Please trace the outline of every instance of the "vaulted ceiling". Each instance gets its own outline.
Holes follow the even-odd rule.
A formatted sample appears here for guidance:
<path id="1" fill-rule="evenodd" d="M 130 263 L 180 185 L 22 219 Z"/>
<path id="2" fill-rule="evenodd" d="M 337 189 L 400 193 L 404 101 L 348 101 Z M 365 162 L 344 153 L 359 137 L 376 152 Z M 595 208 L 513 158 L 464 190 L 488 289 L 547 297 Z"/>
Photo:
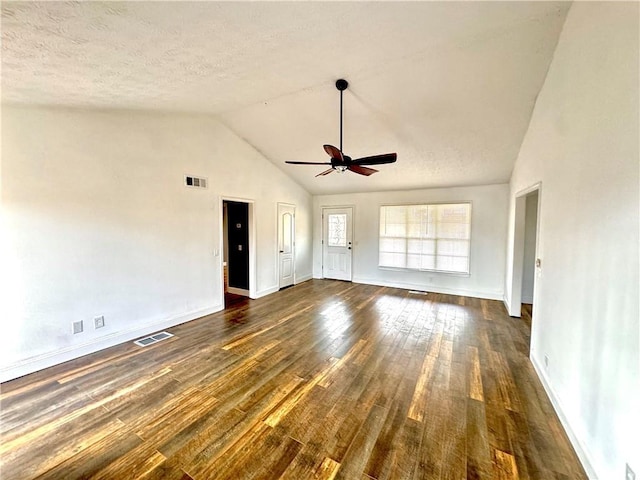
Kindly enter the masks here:
<path id="1" fill-rule="evenodd" d="M 570 4 L 566 2 L 469 2 L 31 2 L 2 2 L 2 100 L 6 103 L 59 105 L 86 108 L 140 109 L 212 114 L 313 194 L 507 183 Z M 397 164 L 379 166 L 380 172 L 366 178 L 349 172 L 316 178 L 323 166 L 285 166 L 284 160 L 327 161 L 322 144 L 339 144 L 339 95 L 334 85 L 337 78 L 346 78 L 350 84 L 344 96 L 344 153 L 357 157 L 397 151 Z"/>

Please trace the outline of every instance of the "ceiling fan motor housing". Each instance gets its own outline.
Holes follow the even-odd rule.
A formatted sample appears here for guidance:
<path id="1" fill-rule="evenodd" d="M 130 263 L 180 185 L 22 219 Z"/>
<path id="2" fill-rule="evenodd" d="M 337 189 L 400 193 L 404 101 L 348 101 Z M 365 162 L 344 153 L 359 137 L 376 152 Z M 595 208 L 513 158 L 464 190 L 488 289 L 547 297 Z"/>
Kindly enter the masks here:
<path id="1" fill-rule="evenodd" d="M 344 161 L 343 161 L 338 158 L 331 158 L 331 164 L 333 168 L 344 166 L 351 164 L 352 158 L 346 155 L 343 156 Z"/>

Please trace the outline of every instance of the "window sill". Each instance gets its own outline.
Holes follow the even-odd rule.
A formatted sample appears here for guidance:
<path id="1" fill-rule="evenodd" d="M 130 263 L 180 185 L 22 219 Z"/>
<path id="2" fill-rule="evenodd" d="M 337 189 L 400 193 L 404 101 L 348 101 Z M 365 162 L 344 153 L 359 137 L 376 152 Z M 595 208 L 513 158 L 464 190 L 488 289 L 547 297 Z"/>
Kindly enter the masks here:
<path id="1" fill-rule="evenodd" d="M 462 277 L 466 278 L 472 275 L 468 272 L 456 272 L 436 270 L 420 269 L 406 268 L 396 267 L 378 266 L 379 270 L 389 271 L 406 272 L 414 272 L 423 273 L 436 274 L 445 276 L 450 277 Z"/>

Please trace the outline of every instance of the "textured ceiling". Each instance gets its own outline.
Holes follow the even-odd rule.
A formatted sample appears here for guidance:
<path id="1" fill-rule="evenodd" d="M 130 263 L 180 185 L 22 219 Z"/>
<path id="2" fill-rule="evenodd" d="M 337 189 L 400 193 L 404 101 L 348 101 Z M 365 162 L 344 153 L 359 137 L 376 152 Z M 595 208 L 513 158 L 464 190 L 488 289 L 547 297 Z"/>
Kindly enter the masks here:
<path id="1" fill-rule="evenodd" d="M 500 183 L 508 180 L 570 4 L 565 2 L 515 2 L 282 2 L 220 3 L 206 2 L 2 2 L 2 102 L 106 108 L 146 109 L 211 113 L 313 194 Z M 284 165 L 285 160 L 326 161 L 322 143 L 339 144 L 339 95 L 333 83 L 342 76 L 351 83 L 345 94 L 344 151 L 354 157 L 397 151 L 398 163 L 380 166 L 380 172 L 368 178 L 349 173 L 314 178 L 324 167 Z"/>

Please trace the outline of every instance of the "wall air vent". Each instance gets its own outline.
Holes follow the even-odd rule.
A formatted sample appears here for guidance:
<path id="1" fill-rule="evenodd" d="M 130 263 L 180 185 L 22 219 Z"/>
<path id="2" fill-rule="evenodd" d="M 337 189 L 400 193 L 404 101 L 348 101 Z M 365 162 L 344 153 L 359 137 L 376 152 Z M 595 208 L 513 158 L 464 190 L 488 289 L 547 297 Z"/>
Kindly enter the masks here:
<path id="1" fill-rule="evenodd" d="M 203 177 L 197 177 L 189 175 L 185 175 L 185 186 L 189 187 L 202 188 L 207 188 L 207 179 Z"/>
<path id="2" fill-rule="evenodd" d="M 147 346 L 153 344 L 170 337 L 174 336 L 174 335 L 164 331 L 137 340 L 132 343 L 142 347 Z"/>

